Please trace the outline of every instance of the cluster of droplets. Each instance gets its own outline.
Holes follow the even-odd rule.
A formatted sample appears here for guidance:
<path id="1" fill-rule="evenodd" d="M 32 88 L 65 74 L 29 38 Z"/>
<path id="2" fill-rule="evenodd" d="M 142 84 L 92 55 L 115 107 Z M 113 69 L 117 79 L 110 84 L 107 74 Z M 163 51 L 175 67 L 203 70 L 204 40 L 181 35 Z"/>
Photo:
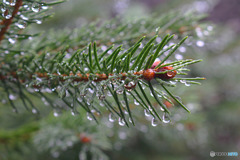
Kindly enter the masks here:
<path id="1" fill-rule="evenodd" d="M 2 4 L 1 6 L 2 16 L 4 19 L 10 19 L 12 16 L 12 8 L 9 8 L 9 7 Z"/>
<path id="2" fill-rule="evenodd" d="M 144 109 L 144 114 L 147 120 L 151 121 L 151 125 L 154 127 L 155 127 L 160 124 L 161 124 L 159 119 L 155 116 L 153 116 L 153 112 L 152 112 L 153 110 L 149 107 L 148 109 Z M 165 111 L 161 106 L 160 109 L 163 113 L 162 118 L 162 123 L 167 124 L 171 122 L 170 118 L 168 114 L 169 113 L 163 112 Z"/>
<path id="3" fill-rule="evenodd" d="M 190 86 L 192 85 L 185 80 L 180 80 L 180 84 L 181 83 L 188 87 L 189 86 Z"/>

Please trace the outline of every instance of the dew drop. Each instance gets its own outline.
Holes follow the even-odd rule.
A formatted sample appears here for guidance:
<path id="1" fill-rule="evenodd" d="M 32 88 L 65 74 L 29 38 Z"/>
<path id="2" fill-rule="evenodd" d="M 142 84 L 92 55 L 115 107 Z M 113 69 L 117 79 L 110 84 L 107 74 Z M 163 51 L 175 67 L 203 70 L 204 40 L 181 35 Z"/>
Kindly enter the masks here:
<path id="1" fill-rule="evenodd" d="M 153 117 L 151 121 L 151 124 L 154 128 L 155 127 L 158 125 L 157 120 Z"/>
<path id="2" fill-rule="evenodd" d="M 111 112 L 109 115 L 109 121 L 111 122 L 115 122 L 115 118 L 114 120 L 113 116 Z"/>
<path id="3" fill-rule="evenodd" d="M 15 95 L 11 94 L 9 96 L 10 101 L 11 100 L 15 100 L 17 97 Z"/>
<path id="4" fill-rule="evenodd" d="M 154 97 L 155 96 L 151 93 L 153 92 L 150 92 L 150 96 Z"/>
<path id="5" fill-rule="evenodd" d="M 103 45 L 104 46 L 101 46 L 102 51 L 106 51 L 107 50 L 107 46 Z"/>
<path id="6" fill-rule="evenodd" d="M 71 112 L 72 116 L 76 116 L 76 112 L 73 110 L 71 110 Z"/>
<path id="7" fill-rule="evenodd" d="M 133 123 L 131 118 L 129 118 L 129 122 L 132 123 Z"/>
<path id="8" fill-rule="evenodd" d="M 144 109 L 144 113 L 146 117 L 149 117 L 151 115 L 149 111 L 150 110 Z"/>
<path id="9" fill-rule="evenodd" d="M 180 48 L 179 46 L 179 51 L 183 53 L 186 52 L 186 48 L 182 46 Z"/>
<path id="10" fill-rule="evenodd" d="M 112 95 L 110 91 L 108 91 L 107 94 L 107 96 L 111 97 Z"/>
<path id="11" fill-rule="evenodd" d="M 20 17 L 20 18 L 24 20 L 28 20 L 29 18 L 21 14 Z"/>
<path id="12" fill-rule="evenodd" d="M 12 39 L 13 38 L 8 38 L 8 40 L 11 44 L 15 44 L 16 40 Z"/>
<path id="13" fill-rule="evenodd" d="M 54 151 L 56 152 L 53 152 L 51 153 L 54 158 L 58 158 L 60 154 L 61 153 Z"/>
<path id="14" fill-rule="evenodd" d="M 41 6 L 41 8 L 45 10 L 48 9 L 48 6 Z"/>
<path id="15" fill-rule="evenodd" d="M 6 99 L 2 99 L 1 102 L 2 104 L 6 104 L 7 102 L 7 100 Z"/>
<path id="16" fill-rule="evenodd" d="M 162 119 L 163 123 L 169 123 L 170 121 L 170 119 L 168 115 L 166 114 L 168 113 L 164 113 Z"/>
<path id="17" fill-rule="evenodd" d="M 160 106 L 160 110 L 162 111 L 166 111 L 165 110 L 164 108 Z"/>
<path id="18" fill-rule="evenodd" d="M 17 23 L 15 24 L 18 28 L 23 29 L 25 28 L 25 25 L 23 24 Z"/>
<path id="19" fill-rule="evenodd" d="M 135 99 L 134 98 L 134 103 L 135 105 L 139 105 L 138 101 Z"/>
<path id="20" fill-rule="evenodd" d="M 103 94 L 102 94 L 98 96 L 99 101 L 100 100 L 103 100 L 107 97 Z"/>
<path id="21" fill-rule="evenodd" d="M 168 81 L 172 84 L 176 84 L 178 82 L 174 81 Z"/>
<path id="22" fill-rule="evenodd" d="M 33 108 L 32 111 L 33 114 L 37 114 L 38 113 L 37 109 Z"/>
<path id="23" fill-rule="evenodd" d="M 124 126 L 125 124 L 124 120 L 121 118 L 120 119 L 119 117 L 118 122 L 120 126 Z"/>
<path id="24" fill-rule="evenodd" d="M 92 95 L 94 92 L 94 90 L 90 88 L 88 88 L 88 90 Z"/>
<path id="25" fill-rule="evenodd" d="M 38 20 L 36 20 L 34 21 L 38 24 L 42 24 L 42 21 Z"/>
<path id="26" fill-rule="evenodd" d="M 93 119 L 89 113 L 88 111 L 87 114 L 87 119 L 91 121 L 93 120 Z"/>
<path id="27" fill-rule="evenodd" d="M 53 112 L 54 117 L 58 117 L 59 115 L 60 114 L 56 111 Z"/>
<path id="28" fill-rule="evenodd" d="M 159 37 L 157 37 L 156 40 L 157 43 L 160 43 L 162 39 Z"/>
<path id="29" fill-rule="evenodd" d="M 199 47 L 203 47 L 205 45 L 204 41 L 198 40 L 196 43 L 197 46 Z"/>
<path id="30" fill-rule="evenodd" d="M 103 107 L 104 107 L 104 103 L 100 102 L 99 105 Z"/>
<path id="31" fill-rule="evenodd" d="M 35 13 L 39 12 L 41 7 L 40 6 L 38 3 L 33 3 L 31 8 L 33 12 L 37 12 Z"/>
<path id="32" fill-rule="evenodd" d="M 123 90 L 124 89 L 120 88 L 115 92 L 118 94 L 123 94 Z"/>
<path id="33" fill-rule="evenodd" d="M 175 54 L 175 58 L 178 60 L 182 60 L 183 58 L 184 57 L 180 54 Z"/>
<path id="34" fill-rule="evenodd" d="M 19 111 L 15 108 L 13 108 L 12 112 L 17 113 Z"/>

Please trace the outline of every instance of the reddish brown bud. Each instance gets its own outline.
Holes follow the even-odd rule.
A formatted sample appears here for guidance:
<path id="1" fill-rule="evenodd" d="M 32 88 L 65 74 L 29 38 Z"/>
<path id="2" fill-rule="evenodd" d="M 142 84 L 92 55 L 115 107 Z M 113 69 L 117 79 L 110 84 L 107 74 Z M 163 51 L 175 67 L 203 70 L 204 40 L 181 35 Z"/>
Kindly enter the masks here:
<path id="1" fill-rule="evenodd" d="M 148 70 L 144 70 L 143 73 L 143 78 L 148 81 L 152 80 L 155 76 L 155 71 L 152 69 L 146 69 Z"/>
<path id="2" fill-rule="evenodd" d="M 155 77 L 158 78 L 165 80 L 165 79 L 169 79 L 174 78 L 177 73 L 177 71 L 175 70 L 171 71 L 168 72 L 163 74 L 155 74 Z M 156 72 L 164 72 L 168 70 L 172 70 L 174 68 L 170 66 L 166 66 L 156 69 Z"/>
<path id="3" fill-rule="evenodd" d="M 156 61 L 152 64 L 151 69 L 155 69 L 156 65 L 157 67 L 158 65 L 161 61 Z"/>
<path id="4" fill-rule="evenodd" d="M 86 136 L 82 136 L 81 138 L 81 142 L 84 143 L 90 143 L 91 142 L 91 138 Z"/>

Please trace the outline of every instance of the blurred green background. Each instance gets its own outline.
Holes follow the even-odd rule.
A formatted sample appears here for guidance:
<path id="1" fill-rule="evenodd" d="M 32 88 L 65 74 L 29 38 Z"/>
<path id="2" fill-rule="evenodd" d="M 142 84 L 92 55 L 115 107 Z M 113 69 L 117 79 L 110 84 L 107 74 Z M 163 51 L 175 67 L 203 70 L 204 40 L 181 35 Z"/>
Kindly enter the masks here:
<path id="1" fill-rule="evenodd" d="M 183 117 L 180 121 L 166 125 L 161 125 L 153 128 L 150 123 L 140 123 L 133 127 L 127 128 L 114 125 L 103 118 L 103 124 L 97 126 L 93 123 L 88 121 L 85 116 L 74 117 L 68 112 L 64 113 L 58 117 L 54 117 L 50 108 L 43 105 L 40 101 L 36 100 L 37 106 L 40 110 L 40 115 L 34 115 L 23 108 L 19 102 L 19 107 L 21 107 L 20 114 L 13 113 L 8 103 L 4 102 L 0 106 L 0 159 L 6 160 L 13 159 L 50 159 L 77 159 L 83 155 L 82 152 L 91 145 L 93 149 L 88 152 L 97 152 L 93 154 L 105 155 L 114 160 L 143 160 L 147 159 L 156 160 L 162 159 L 171 160 L 179 159 L 190 160 L 211 159 L 210 155 L 210 151 L 221 152 L 240 152 L 240 84 L 239 64 L 240 60 L 240 21 L 239 14 L 240 0 L 200 0 L 196 1 L 190 0 L 88 0 L 68 0 L 70 1 L 54 7 L 55 16 L 43 24 L 30 27 L 31 32 L 41 31 L 47 31 L 51 29 L 57 30 L 79 28 L 84 24 L 100 19 L 101 21 L 108 20 L 117 16 L 121 16 L 127 19 L 134 19 L 154 13 L 161 15 L 168 11 L 183 8 L 191 8 L 196 10 L 200 13 L 207 13 L 209 16 L 202 21 L 209 24 L 207 30 L 200 32 L 196 30 L 198 37 L 196 43 L 189 46 L 185 46 L 186 52 L 182 53 L 184 58 L 198 58 L 203 59 L 203 62 L 192 66 L 191 76 L 207 77 L 201 86 L 192 86 L 188 87 L 182 86 L 178 87 L 175 92 L 182 97 L 183 101 L 191 110 L 193 114 L 182 113 L 176 115 Z M 92 139 L 92 144 L 84 143 L 82 139 L 83 135 L 88 135 Z M 224 159 L 239 159 L 239 157 L 224 157 Z"/>

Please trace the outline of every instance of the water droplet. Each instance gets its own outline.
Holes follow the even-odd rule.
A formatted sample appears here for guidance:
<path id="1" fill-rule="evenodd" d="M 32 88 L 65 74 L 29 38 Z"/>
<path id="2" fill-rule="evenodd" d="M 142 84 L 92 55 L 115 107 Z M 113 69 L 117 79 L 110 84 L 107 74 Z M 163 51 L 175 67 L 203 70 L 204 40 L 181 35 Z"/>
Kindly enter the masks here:
<path id="1" fill-rule="evenodd" d="M 13 108 L 12 112 L 17 113 L 19 111 L 15 108 Z"/>
<path id="2" fill-rule="evenodd" d="M 21 14 L 20 17 L 20 18 L 24 20 L 28 20 L 29 18 Z"/>
<path id="3" fill-rule="evenodd" d="M 104 103 L 100 102 L 100 104 L 99 102 L 100 106 L 104 107 Z"/>
<path id="4" fill-rule="evenodd" d="M 120 119 L 119 117 L 118 122 L 120 126 L 124 126 L 125 124 L 124 120 L 121 118 Z"/>
<path id="5" fill-rule="evenodd" d="M 38 3 L 33 3 L 31 8 L 33 12 L 37 12 L 36 13 L 40 11 L 41 7 Z"/>
<path id="6" fill-rule="evenodd" d="M 208 31 L 212 31 L 213 30 L 213 26 L 208 26 L 207 29 Z"/>
<path id="7" fill-rule="evenodd" d="M 74 110 L 71 110 L 71 114 L 74 116 L 78 115 L 77 114 Z"/>
<path id="8" fill-rule="evenodd" d="M 58 117 L 59 115 L 60 114 L 56 111 L 53 112 L 54 117 Z"/>
<path id="9" fill-rule="evenodd" d="M 41 6 L 41 8 L 45 10 L 48 9 L 48 6 Z"/>
<path id="10" fill-rule="evenodd" d="M 9 38 L 8 37 L 8 41 L 12 44 L 13 44 L 17 41 L 15 39 Z"/>
<path id="11" fill-rule="evenodd" d="M 159 43 L 163 40 L 159 37 L 157 37 L 156 40 L 157 43 Z"/>
<path id="12" fill-rule="evenodd" d="M 162 119 L 163 123 L 169 123 L 170 121 L 170 119 L 168 115 L 166 114 L 168 113 L 164 113 Z"/>
<path id="13" fill-rule="evenodd" d="M 88 88 L 88 90 L 92 95 L 94 92 L 94 90 L 90 88 Z"/>
<path id="14" fill-rule="evenodd" d="M 102 51 L 103 51 L 107 50 L 107 46 L 103 45 L 101 47 Z"/>
<path id="15" fill-rule="evenodd" d="M 183 53 L 186 52 L 186 48 L 182 46 L 180 48 L 179 46 L 179 51 Z"/>
<path id="16" fill-rule="evenodd" d="M 186 83 L 186 80 L 180 80 L 180 83 Z"/>
<path id="17" fill-rule="evenodd" d="M 205 45 L 204 41 L 198 40 L 196 43 L 197 46 L 199 47 L 203 47 Z"/>
<path id="18" fill-rule="evenodd" d="M 176 53 L 175 56 L 176 59 L 178 60 L 182 60 L 183 58 L 184 57 L 180 54 Z"/>
<path id="19" fill-rule="evenodd" d="M 99 101 L 100 100 L 103 100 L 107 97 L 103 94 L 102 94 L 98 96 Z"/>
<path id="20" fill-rule="evenodd" d="M 132 123 L 133 123 L 131 118 L 129 118 L 129 122 Z"/>
<path id="21" fill-rule="evenodd" d="M 9 96 L 10 101 L 11 100 L 15 100 L 17 97 L 15 95 L 11 94 Z"/>
<path id="22" fill-rule="evenodd" d="M 126 139 L 127 138 L 127 134 L 123 131 L 119 131 L 121 132 L 118 132 L 119 138 L 122 139 Z"/>
<path id="23" fill-rule="evenodd" d="M 153 92 L 150 92 L 150 96 L 154 97 L 155 96 L 151 93 Z"/>
<path id="24" fill-rule="evenodd" d="M 118 94 L 123 94 L 123 90 L 124 89 L 120 88 L 115 92 Z"/>
<path id="25" fill-rule="evenodd" d="M 18 27 L 18 28 L 23 29 L 25 28 L 25 24 L 17 23 L 14 24 Z"/>
<path id="26" fill-rule="evenodd" d="M 34 21 L 38 24 L 42 24 L 42 21 L 38 20 L 36 20 Z"/>
<path id="27" fill-rule="evenodd" d="M 149 111 L 150 110 L 144 109 L 144 113 L 146 117 L 149 117 L 151 115 Z"/>
<path id="28" fill-rule="evenodd" d="M 122 100 L 121 103 L 124 108 L 126 107 L 126 104 L 124 100 Z"/>
<path id="29" fill-rule="evenodd" d="M 60 154 L 61 153 L 54 151 L 56 152 L 53 152 L 51 153 L 54 158 L 58 158 Z"/>
<path id="30" fill-rule="evenodd" d="M 134 103 L 135 105 L 139 105 L 138 101 L 135 99 L 134 98 Z"/>
<path id="31" fill-rule="evenodd" d="M 168 81 L 172 84 L 176 84 L 178 82 L 174 81 Z"/>
<path id="32" fill-rule="evenodd" d="M 153 117 L 151 121 L 151 124 L 154 128 L 155 127 L 158 125 L 157 120 Z"/>
<path id="33" fill-rule="evenodd" d="M 128 90 L 129 91 L 130 91 L 135 88 L 136 84 L 136 82 L 134 81 L 130 81 L 132 82 L 129 82 L 123 86 Z"/>
<path id="34" fill-rule="evenodd" d="M 111 97 L 112 95 L 110 91 L 108 91 L 107 94 L 107 96 Z"/>
<path id="35" fill-rule="evenodd" d="M 124 35 L 124 32 L 120 32 L 119 35 L 122 36 Z"/>
<path id="36" fill-rule="evenodd" d="M 112 113 L 110 113 L 109 116 L 109 120 L 110 122 L 114 122 L 115 121 L 115 117 L 114 119 Z"/>
<path id="37" fill-rule="evenodd" d="M 160 110 L 162 111 L 166 111 L 165 110 L 164 108 L 160 106 Z"/>
<path id="38" fill-rule="evenodd" d="M 87 119 L 91 121 L 93 120 L 93 119 L 89 113 L 88 111 L 87 114 Z"/>
<path id="39" fill-rule="evenodd" d="M 7 100 L 6 99 L 2 99 L 1 102 L 2 104 L 6 104 L 7 102 Z"/>
<path id="40" fill-rule="evenodd" d="M 32 111 L 33 114 L 37 114 L 38 112 L 36 108 L 33 108 Z"/>

